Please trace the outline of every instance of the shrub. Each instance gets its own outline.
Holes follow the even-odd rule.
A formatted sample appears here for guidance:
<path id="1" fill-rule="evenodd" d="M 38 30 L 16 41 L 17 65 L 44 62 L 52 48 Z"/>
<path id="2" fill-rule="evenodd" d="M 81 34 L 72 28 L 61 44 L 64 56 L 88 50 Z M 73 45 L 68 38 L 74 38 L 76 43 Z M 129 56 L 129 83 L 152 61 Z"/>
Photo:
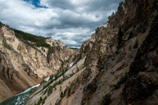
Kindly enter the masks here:
<path id="1" fill-rule="evenodd" d="M 79 75 L 77 78 L 77 83 L 79 80 Z"/>
<path id="2" fill-rule="evenodd" d="M 71 88 L 69 88 L 68 91 L 68 96 L 72 95 L 71 94 Z"/>
<path id="3" fill-rule="evenodd" d="M 46 99 L 48 98 L 46 96 L 43 100 L 42 97 L 40 97 L 40 98 L 37 103 L 37 104 L 35 102 L 35 105 L 39 105 L 43 104 L 42 105 L 44 104 Z"/>
<path id="4" fill-rule="evenodd" d="M 31 45 L 35 45 L 39 47 L 41 46 L 42 47 L 46 47 L 47 48 L 51 46 L 44 41 L 47 39 L 47 38 L 40 36 L 33 35 L 28 33 L 23 32 L 19 30 L 13 29 L 17 38 L 24 42 L 26 42 L 30 41 L 35 43 Z"/>
<path id="5" fill-rule="evenodd" d="M 119 88 L 121 84 L 125 83 L 127 79 L 127 74 L 125 74 L 124 77 L 121 78 L 115 86 L 114 84 L 115 89 L 118 89 Z"/>
<path id="6" fill-rule="evenodd" d="M 132 49 L 132 47 L 130 45 L 129 48 L 130 52 Z"/>
<path id="7" fill-rule="evenodd" d="M 61 50 L 60 46 L 57 46 L 56 48 L 59 52 Z"/>
<path id="8" fill-rule="evenodd" d="M 102 105 L 109 105 L 111 101 L 111 95 L 110 94 L 106 94 L 103 98 L 102 103 Z"/>
<path id="9" fill-rule="evenodd" d="M 112 12 L 112 16 L 116 15 L 114 14 L 116 13 Z"/>
<path id="10" fill-rule="evenodd" d="M 90 71 L 88 71 L 87 75 L 86 73 L 86 77 L 87 79 L 90 75 Z"/>
<path id="11" fill-rule="evenodd" d="M 117 48 L 118 48 L 122 47 L 123 43 L 123 35 L 124 37 L 123 32 L 121 29 L 121 27 L 119 27 L 118 36 L 117 40 L 118 38 L 118 44 Z"/>
<path id="12" fill-rule="evenodd" d="M 3 40 L 3 46 L 10 50 L 14 50 L 13 49 L 9 44 L 7 44 L 6 40 Z"/>
<path id="13" fill-rule="evenodd" d="M 60 91 L 62 91 L 62 87 L 60 85 Z"/>
<path id="14" fill-rule="evenodd" d="M 133 36 L 133 32 L 131 31 L 128 37 L 128 40 L 132 38 Z"/>
<path id="15" fill-rule="evenodd" d="M 110 44 L 110 49 L 112 49 L 113 45 L 114 44 Z"/>
<path id="16" fill-rule="evenodd" d="M 6 25 L 4 25 L 4 24 L 0 22 L 0 28 L 1 28 Z"/>
<path id="17" fill-rule="evenodd" d="M 113 71 L 109 73 L 113 74 L 112 75 L 116 72 Z"/>
<path id="18" fill-rule="evenodd" d="M 60 97 L 61 98 L 65 97 L 64 96 L 63 90 L 62 92 L 61 90 Z"/>
<path id="19" fill-rule="evenodd" d="M 47 90 L 47 94 L 50 95 L 53 91 L 53 86 L 49 86 Z"/>
<path id="20" fill-rule="evenodd" d="M 108 16 L 109 21 L 111 17 L 112 16 Z"/>
<path id="21" fill-rule="evenodd" d="M 104 66 L 102 64 L 102 60 L 101 56 L 99 56 L 97 64 L 97 66 L 100 72 L 102 69 L 104 69 Z"/>
<path id="22" fill-rule="evenodd" d="M 76 92 L 73 90 L 72 94 L 74 94 Z"/>
<path id="23" fill-rule="evenodd" d="M 79 68 L 76 63 L 77 73 L 79 70 Z"/>
<path id="24" fill-rule="evenodd" d="M 125 32 L 129 29 L 125 26 L 124 31 Z"/>

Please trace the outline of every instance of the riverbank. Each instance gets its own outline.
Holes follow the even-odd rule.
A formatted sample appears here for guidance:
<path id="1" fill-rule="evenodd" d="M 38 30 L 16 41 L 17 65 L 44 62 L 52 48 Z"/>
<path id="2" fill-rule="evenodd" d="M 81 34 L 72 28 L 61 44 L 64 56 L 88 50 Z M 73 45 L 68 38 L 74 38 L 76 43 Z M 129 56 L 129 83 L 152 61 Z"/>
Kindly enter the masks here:
<path id="1" fill-rule="evenodd" d="M 39 84 L 34 86 L 33 86 L 30 88 L 29 88 L 22 92 L 6 100 L 1 103 L 0 104 L 1 105 L 24 105 L 28 98 L 31 93 L 39 86 L 41 85 Z"/>

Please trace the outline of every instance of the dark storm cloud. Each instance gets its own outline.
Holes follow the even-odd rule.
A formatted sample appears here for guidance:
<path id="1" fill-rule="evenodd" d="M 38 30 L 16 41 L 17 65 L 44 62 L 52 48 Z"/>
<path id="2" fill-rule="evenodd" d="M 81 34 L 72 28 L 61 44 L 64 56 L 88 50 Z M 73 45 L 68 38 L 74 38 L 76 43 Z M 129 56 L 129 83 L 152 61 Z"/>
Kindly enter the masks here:
<path id="1" fill-rule="evenodd" d="M 59 40 L 63 42 L 68 46 L 75 47 L 81 46 L 82 43 L 90 38 L 92 34 L 98 26 L 105 24 L 109 15 L 116 10 L 120 1 L 118 0 L 83 0 L 85 1 L 77 0 L 40 0 L 39 6 L 34 5 L 30 2 L 34 2 L 34 0 L 27 0 L 28 2 L 21 0 L 0 0 L 0 21 L 4 22 L 6 24 L 10 25 L 10 26 L 24 31 L 27 32 L 39 35 L 48 36 L 50 36 L 55 39 Z M 46 8 L 37 8 L 40 6 L 48 7 Z"/>

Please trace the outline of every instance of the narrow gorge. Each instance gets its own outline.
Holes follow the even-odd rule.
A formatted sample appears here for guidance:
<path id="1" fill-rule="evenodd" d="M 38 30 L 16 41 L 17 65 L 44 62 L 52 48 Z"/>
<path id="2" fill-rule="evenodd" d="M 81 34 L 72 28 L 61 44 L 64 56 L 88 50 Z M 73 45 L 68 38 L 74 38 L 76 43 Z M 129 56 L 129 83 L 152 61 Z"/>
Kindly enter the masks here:
<path id="1" fill-rule="evenodd" d="M 34 85 L 41 84 L 29 95 L 25 105 L 158 105 L 158 29 L 158 0 L 126 0 L 119 3 L 118 10 L 109 17 L 107 23 L 100 26 L 94 32 L 89 40 L 85 41 L 79 49 L 73 49 L 66 46 L 61 42 L 48 37 L 37 36 L 4 26 L 1 22 L 0 37 L 0 102 L 1 102 L 12 96 L 17 94 Z M 46 78 L 46 80 L 42 79 Z"/>
<path id="2" fill-rule="evenodd" d="M 51 38 L 47 38 L 39 36 L 35 36 L 18 30 L 8 28 L 1 23 L 0 36 L 0 102 L 4 101 L 6 99 L 21 92 L 30 87 L 40 83 L 43 79 L 44 78 L 56 73 L 58 69 L 62 66 L 64 66 L 63 62 L 68 62 L 66 61 L 71 60 L 74 55 L 75 51 L 71 49 L 66 46 L 61 42 L 57 40 L 55 40 Z"/>

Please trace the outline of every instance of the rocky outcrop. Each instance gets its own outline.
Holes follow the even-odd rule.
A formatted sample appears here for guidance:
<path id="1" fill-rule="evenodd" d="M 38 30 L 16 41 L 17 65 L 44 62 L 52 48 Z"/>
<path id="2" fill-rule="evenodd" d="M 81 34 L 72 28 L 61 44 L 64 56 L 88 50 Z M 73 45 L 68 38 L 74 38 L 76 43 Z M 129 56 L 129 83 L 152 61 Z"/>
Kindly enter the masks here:
<path id="1" fill-rule="evenodd" d="M 1 48 L 0 55 L 0 81 L 1 79 L 0 94 L 1 99 L 0 101 L 2 101 L 18 93 L 23 91 L 23 90 L 40 82 L 41 81 L 37 79 L 38 77 L 37 75 L 32 72 L 30 68 L 24 61 L 21 55 L 20 55 L 16 52 L 12 50 L 10 51 L 11 50 Z"/>
<path id="2" fill-rule="evenodd" d="M 54 90 L 53 83 L 57 82 L 62 83 L 56 80 L 47 82 L 52 85 L 45 85 L 49 88 L 41 88 L 35 92 L 37 92 L 37 97 L 31 96 L 27 104 L 33 103 L 37 103 L 36 99 L 45 98 L 43 97 L 48 96 L 46 100 L 45 105 L 53 104 L 64 105 L 128 105 L 157 105 L 158 93 L 158 81 L 158 74 L 157 69 L 158 61 L 158 39 L 157 35 L 158 21 L 158 6 L 157 0 L 126 0 L 120 3 L 117 12 L 110 16 L 107 24 L 98 27 L 95 32 L 89 40 L 83 43 L 77 58 L 83 59 L 71 68 L 65 71 L 74 74 L 72 69 L 76 67 L 77 71 L 81 72 L 82 71 L 81 75 L 78 75 L 75 80 L 73 76 L 68 79 L 74 82 L 63 81 L 63 83 L 55 86 L 58 86 L 57 90 Z M 84 65 L 78 65 L 85 58 Z M 51 94 L 47 94 L 52 88 Z M 67 75 L 63 75 L 63 79 Z M 42 93 L 46 96 L 41 96 Z M 59 92 L 59 85 L 61 86 Z M 56 77 L 61 73 L 59 72 Z M 41 92 L 44 90 L 45 92 Z"/>
<path id="3" fill-rule="evenodd" d="M 2 42 L 5 46 L 6 47 L 10 48 L 6 50 L 9 52 L 11 50 L 22 56 L 21 58 L 22 58 L 27 65 L 31 68 L 32 72 L 33 72 L 38 75 L 38 77 L 42 79 L 44 77 L 49 76 L 47 75 L 52 74 L 52 70 L 49 69 L 49 63 L 48 65 L 46 57 L 41 54 L 43 53 L 41 53 L 35 49 L 28 45 L 22 42 L 18 39 L 15 36 L 14 31 L 11 30 L 6 27 L 2 27 L 3 36 L 4 38 Z M 13 56 L 14 59 L 16 59 L 16 55 L 15 57 Z M 16 63 L 14 60 L 12 63 Z M 12 54 L 9 55 L 12 57 Z M 19 61 L 20 63 L 20 60 Z"/>
<path id="4" fill-rule="evenodd" d="M 20 31 L 16 31 L 16 33 L 12 30 L 4 26 L 0 29 L 0 82 L 0 102 L 28 88 L 41 82 L 43 78 L 48 76 L 57 72 L 57 71 L 64 63 L 62 62 L 68 61 L 66 60 L 72 59 L 74 52 L 72 49 L 70 49 L 64 45 L 65 44 L 59 41 L 55 40 L 51 38 L 46 38 L 45 43 L 46 43 L 51 46 L 50 47 L 36 46 L 35 47 L 34 42 L 21 40 L 17 38 L 15 34 Z M 19 34 L 22 35 L 23 31 Z M 49 55 L 48 57 L 48 53 L 49 51 Z M 25 37 L 25 36 L 26 35 L 22 36 Z M 52 49 L 54 50 L 49 50 Z"/>
<path id="5" fill-rule="evenodd" d="M 82 78 L 81 82 L 82 81 L 76 90 L 76 94 L 71 95 L 71 97 L 66 97 L 60 101 L 61 105 L 65 102 L 69 102 L 69 105 L 72 105 L 76 102 L 83 105 L 103 105 L 101 104 L 110 105 L 156 105 L 158 97 L 157 92 L 158 85 L 157 82 L 158 78 L 157 69 L 157 44 L 158 39 L 157 36 L 157 32 L 158 24 L 157 20 L 158 16 L 157 6 L 157 0 L 125 0 L 125 2 L 121 2 L 116 13 L 109 17 L 108 23 L 97 28 L 95 32 L 92 36 L 88 41 L 84 42 L 80 50 L 81 58 L 86 57 L 84 64 L 86 68 L 90 68 L 91 72 L 87 72 L 88 69 L 85 70 L 80 78 Z M 85 74 L 86 78 L 83 78 Z"/>
<path id="6" fill-rule="evenodd" d="M 157 93 L 158 89 L 158 81 L 157 83 L 158 77 L 158 73 L 157 69 L 158 65 L 158 30 L 157 32 L 158 24 L 158 19 L 157 21 L 158 15 L 156 15 L 152 24 L 152 26 L 148 35 L 143 43 L 141 47 L 138 51 L 135 59 L 133 63 L 131 64 L 127 82 L 126 83 L 124 87 L 123 93 L 124 99 L 127 105 L 128 104 L 136 105 L 145 104 L 152 105 L 156 105 L 158 101 L 157 102 L 158 97 Z"/>

